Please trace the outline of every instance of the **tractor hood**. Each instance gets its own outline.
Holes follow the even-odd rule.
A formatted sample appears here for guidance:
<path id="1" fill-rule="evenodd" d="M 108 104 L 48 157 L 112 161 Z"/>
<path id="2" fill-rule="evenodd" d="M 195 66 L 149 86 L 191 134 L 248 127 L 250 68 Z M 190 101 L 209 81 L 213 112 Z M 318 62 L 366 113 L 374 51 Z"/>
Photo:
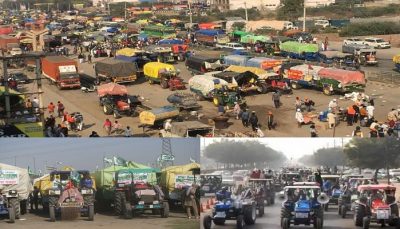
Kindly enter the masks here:
<path id="1" fill-rule="evenodd" d="M 381 199 L 376 199 L 372 201 L 372 207 L 371 205 L 372 210 L 381 209 L 388 209 L 390 208 L 388 204 L 387 204 Z"/>
<path id="2" fill-rule="evenodd" d="M 298 212 L 309 212 L 311 207 L 311 204 L 309 200 L 300 200 L 296 203 L 295 207 L 295 211 Z"/>
<path id="3" fill-rule="evenodd" d="M 233 203 L 233 201 L 231 200 L 223 200 L 225 201 L 220 201 L 215 204 L 215 207 L 216 211 L 223 211 L 227 210 L 232 207 Z"/>
<path id="4" fill-rule="evenodd" d="M 120 110 L 128 110 L 130 109 L 130 105 L 128 103 L 121 101 L 117 101 L 117 105 Z"/>

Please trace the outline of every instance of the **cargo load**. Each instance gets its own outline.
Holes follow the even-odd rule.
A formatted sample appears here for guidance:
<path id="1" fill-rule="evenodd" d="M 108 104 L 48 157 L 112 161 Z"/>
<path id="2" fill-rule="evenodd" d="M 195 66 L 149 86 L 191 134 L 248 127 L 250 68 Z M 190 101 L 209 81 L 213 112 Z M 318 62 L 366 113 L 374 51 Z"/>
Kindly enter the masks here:
<path id="1" fill-rule="evenodd" d="M 227 55 L 223 57 L 223 61 L 225 65 L 231 65 L 246 66 L 247 61 L 251 58 L 249 56 L 239 55 Z"/>
<path id="2" fill-rule="evenodd" d="M 18 38 L 6 35 L 0 35 L 0 49 L 4 51 L 8 51 L 8 49 L 10 46 L 10 44 L 18 45 L 16 46 L 19 47 L 19 40 Z"/>
<path id="3" fill-rule="evenodd" d="M 342 86 L 345 86 L 351 84 L 358 84 L 365 85 L 366 82 L 364 73 L 363 73 L 359 71 L 352 71 L 334 68 L 324 68 L 320 70 L 317 73 L 319 77 L 333 79 L 341 82 Z"/>
<path id="4" fill-rule="evenodd" d="M 100 61 L 95 64 L 95 73 L 99 80 L 110 80 L 115 83 L 119 83 L 134 82 L 137 78 L 138 68 L 135 64 L 120 60 L 116 59 L 109 58 Z"/>
<path id="5" fill-rule="evenodd" d="M 301 43 L 294 41 L 288 41 L 281 44 L 280 45 L 281 55 L 283 56 L 287 56 L 294 59 L 310 60 L 310 61 L 318 59 L 317 58 L 317 54 L 319 49 L 317 44 L 313 44 Z"/>
<path id="6" fill-rule="evenodd" d="M 228 86 L 228 83 L 224 80 L 208 75 L 196 75 L 191 78 L 190 78 L 188 83 L 191 91 L 204 97 L 205 98 L 213 98 L 213 94 L 216 87 L 216 85 L 225 86 L 223 85 Z"/>
<path id="7" fill-rule="evenodd" d="M 81 88 L 80 82 L 80 78 L 78 72 L 78 66 L 76 61 L 62 56 L 48 56 L 41 59 L 42 65 L 42 74 L 52 82 L 54 82 L 59 89 L 70 88 Z"/>
<path id="8" fill-rule="evenodd" d="M 177 117 L 179 114 L 179 109 L 174 106 L 163 106 L 165 107 L 155 108 L 150 110 L 144 111 L 142 111 L 139 115 L 139 119 L 141 124 L 150 126 L 154 126 L 162 123 L 163 121 Z"/>
<path id="9" fill-rule="evenodd" d="M 6 164 L 0 163 L 0 186 L 1 194 L 3 195 L 7 193 L 12 190 L 16 190 L 18 194 L 18 198 L 21 202 L 21 200 L 27 200 L 31 191 L 33 191 L 33 187 L 30 181 L 28 170 L 14 166 Z"/>
<path id="10" fill-rule="evenodd" d="M 251 67 L 255 67 L 260 68 L 266 70 L 272 69 L 281 65 L 283 62 L 282 60 L 270 58 L 264 57 L 256 57 L 249 59 L 246 64 L 246 66 Z"/>

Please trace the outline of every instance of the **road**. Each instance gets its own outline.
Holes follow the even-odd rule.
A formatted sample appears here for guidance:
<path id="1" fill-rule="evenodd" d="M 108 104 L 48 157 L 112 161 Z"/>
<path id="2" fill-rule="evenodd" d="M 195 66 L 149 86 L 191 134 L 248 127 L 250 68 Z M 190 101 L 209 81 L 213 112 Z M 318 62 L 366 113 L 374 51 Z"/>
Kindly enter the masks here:
<path id="1" fill-rule="evenodd" d="M 302 99 L 308 98 L 313 100 L 316 104 L 315 109 L 310 115 L 318 116 L 319 112 L 326 110 L 330 100 L 337 98 L 341 107 L 348 107 L 353 101 L 346 100 L 341 96 L 337 95 L 331 96 L 325 96 L 320 91 L 304 89 L 296 90 L 293 95 L 283 95 L 281 99 L 283 106 L 278 109 L 273 108 L 271 93 L 258 95 L 256 94 L 246 96 L 246 100 L 250 110 L 256 110 L 261 128 L 264 132 L 266 137 L 289 137 L 293 136 L 302 137 L 306 137 L 310 135 L 308 125 L 298 129 L 294 117 L 295 113 L 294 106 L 296 96 Z M 50 85 L 45 79 L 43 86 L 44 95 L 43 95 L 45 107 L 50 102 L 62 101 L 66 107 L 66 111 L 71 112 L 78 111 L 83 114 L 85 126 L 83 131 L 70 134 L 74 136 L 88 136 L 93 131 L 97 132 L 102 136 L 106 135 L 102 125 L 105 119 L 109 118 L 114 122 L 113 116 L 103 114 L 101 107 L 98 104 L 98 98 L 95 92 L 89 93 L 85 93 L 80 90 L 58 90 L 54 85 Z M 385 121 L 388 112 L 393 108 L 400 106 L 398 99 L 400 85 L 394 85 L 372 81 L 368 81 L 365 93 L 375 98 L 375 115 L 379 121 Z M 166 99 L 173 92 L 163 89 L 158 84 L 150 85 L 142 79 L 133 84 L 127 85 L 129 93 L 133 95 L 139 95 L 144 99 L 144 103 L 151 107 L 160 107 L 169 104 Z M 377 67 L 363 67 L 363 70 L 367 72 L 367 76 L 376 72 L 383 72 L 392 71 L 393 65 L 390 59 L 393 53 L 400 53 L 400 48 L 393 48 L 388 50 L 382 50 L 378 51 L 378 56 L 381 55 L 381 64 Z M 335 130 L 331 129 L 326 129 L 326 123 L 317 123 L 316 125 L 319 136 L 326 137 L 343 137 L 350 136 L 355 127 L 340 123 Z M 118 121 L 124 126 L 130 126 L 133 130 L 135 136 L 158 136 L 158 130 L 152 130 L 144 132 L 140 125 L 138 117 L 123 117 Z M 222 130 L 217 130 L 216 134 L 222 136 L 237 132 L 244 133 L 251 132 L 251 128 L 244 128 L 240 121 L 231 117 L 229 121 L 230 126 L 226 129 Z M 203 116 L 200 121 L 205 123 L 217 115 L 217 109 L 210 101 L 199 101 L 203 108 L 198 112 Z M 273 111 L 277 125 L 277 129 L 270 131 L 266 129 L 266 115 L 268 111 Z M 182 71 L 180 75 L 187 83 L 191 75 L 181 61 L 175 66 Z M 79 65 L 79 71 L 94 76 L 93 64 L 84 63 Z M 220 52 L 207 49 L 196 51 L 196 55 L 208 55 L 219 56 Z M 25 85 L 25 91 L 30 92 L 37 90 L 34 84 Z M 368 135 L 368 129 L 363 127 L 364 135 Z M 341 46 L 337 42 L 332 47 Z M 32 73 L 28 73 L 30 77 L 33 77 Z M 93 61 L 98 61 L 102 59 L 98 58 Z M 59 118 L 56 122 L 60 122 Z"/>
<path id="2" fill-rule="evenodd" d="M 262 229 L 266 228 L 271 229 L 280 229 L 280 215 L 281 201 L 276 199 L 275 205 L 265 207 L 265 216 L 257 218 L 255 225 L 247 226 L 244 228 L 249 229 Z M 341 229 L 358 228 L 354 226 L 351 212 L 348 214 L 346 219 L 342 219 L 337 213 L 337 206 L 330 205 L 330 209 L 324 213 L 324 229 Z M 216 226 L 213 224 L 212 228 L 217 229 L 232 229 L 236 228 L 236 221 L 232 220 L 227 222 L 225 226 Z M 290 229 L 291 228 L 295 229 L 306 228 L 313 228 L 313 226 L 295 226 L 291 225 Z M 371 223 L 370 228 L 381 228 L 381 225 Z M 201 218 L 202 219 L 208 213 L 202 213 Z M 202 220 L 201 223 L 201 228 L 203 228 Z M 384 228 L 394 228 L 388 226 Z"/>
<path id="3" fill-rule="evenodd" d="M 56 228 L 60 229 L 81 228 L 130 228 L 134 225 L 141 225 L 137 227 L 153 229 L 199 229 L 199 221 L 194 219 L 189 220 L 184 213 L 170 213 L 170 218 L 160 218 L 159 216 L 147 215 L 137 217 L 129 220 L 120 218 L 113 215 L 102 214 L 96 213 L 94 221 L 87 221 L 84 217 L 71 221 L 58 221 L 53 223 L 49 221 L 47 217 L 41 214 L 27 214 L 22 216 L 20 220 L 18 220 L 13 224 L 11 224 L 5 219 L 0 220 L 0 228 L 26 229 L 29 228 L 52 229 Z"/>

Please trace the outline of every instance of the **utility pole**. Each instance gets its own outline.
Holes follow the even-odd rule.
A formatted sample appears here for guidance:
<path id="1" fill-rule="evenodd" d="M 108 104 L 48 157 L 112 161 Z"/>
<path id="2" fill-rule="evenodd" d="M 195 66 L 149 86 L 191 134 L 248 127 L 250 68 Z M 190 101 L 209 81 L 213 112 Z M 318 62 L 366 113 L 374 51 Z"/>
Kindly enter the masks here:
<path id="1" fill-rule="evenodd" d="M 304 0 L 303 13 L 303 32 L 305 32 L 306 24 L 306 0 Z"/>
<path id="2" fill-rule="evenodd" d="M 126 23 L 127 17 L 127 3 L 125 0 L 124 5 L 124 20 Z"/>
<path id="3" fill-rule="evenodd" d="M 5 89 L 5 94 L 4 92 L 5 99 L 6 117 L 8 121 L 11 119 L 11 112 L 10 97 L 8 81 L 7 73 L 7 69 L 8 61 L 7 59 L 3 59 L 3 77 Z"/>
<path id="4" fill-rule="evenodd" d="M 43 92 L 41 78 L 41 69 L 40 58 L 36 58 L 35 60 L 36 68 L 36 79 L 38 88 L 39 104 L 39 108 L 40 122 L 43 123 L 44 123 L 44 111 L 43 96 Z"/>
<path id="5" fill-rule="evenodd" d="M 193 21 L 191 7 L 191 3 L 189 0 L 188 5 L 189 3 L 188 7 L 189 5 L 189 11 L 190 21 L 190 25 L 192 28 Z"/>
<path id="6" fill-rule="evenodd" d="M 36 173 L 36 161 L 34 156 L 33 158 L 34 172 L 35 175 Z"/>
<path id="7" fill-rule="evenodd" d="M 248 3 L 244 2 L 245 10 L 245 16 L 246 24 L 248 21 L 248 17 L 247 4 Z"/>

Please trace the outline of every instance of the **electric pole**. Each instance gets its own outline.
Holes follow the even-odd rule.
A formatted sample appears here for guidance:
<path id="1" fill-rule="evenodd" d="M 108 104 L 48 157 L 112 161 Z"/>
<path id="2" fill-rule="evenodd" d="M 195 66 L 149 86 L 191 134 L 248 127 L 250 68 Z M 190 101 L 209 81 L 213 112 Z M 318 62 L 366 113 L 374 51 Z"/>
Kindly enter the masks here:
<path id="1" fill-rule="evenodd" d="M 191 6 L 191 2 L 190 1 L 188 2 L 189 6 L 189 9 L 190 23 L 191 28 L 193 23 L 192 15 Z"/>
<path id="2" fill-rule="evenodd" d="M 304 0 L 303 13 L 303 32 L 305 32 L 306 24 L 306 0 Z"/>
<path id="3" fill-rule="evenodd" d="M 124 2 L 124 20 L 126 23 L 127 17 L 127 2 Z"/>

